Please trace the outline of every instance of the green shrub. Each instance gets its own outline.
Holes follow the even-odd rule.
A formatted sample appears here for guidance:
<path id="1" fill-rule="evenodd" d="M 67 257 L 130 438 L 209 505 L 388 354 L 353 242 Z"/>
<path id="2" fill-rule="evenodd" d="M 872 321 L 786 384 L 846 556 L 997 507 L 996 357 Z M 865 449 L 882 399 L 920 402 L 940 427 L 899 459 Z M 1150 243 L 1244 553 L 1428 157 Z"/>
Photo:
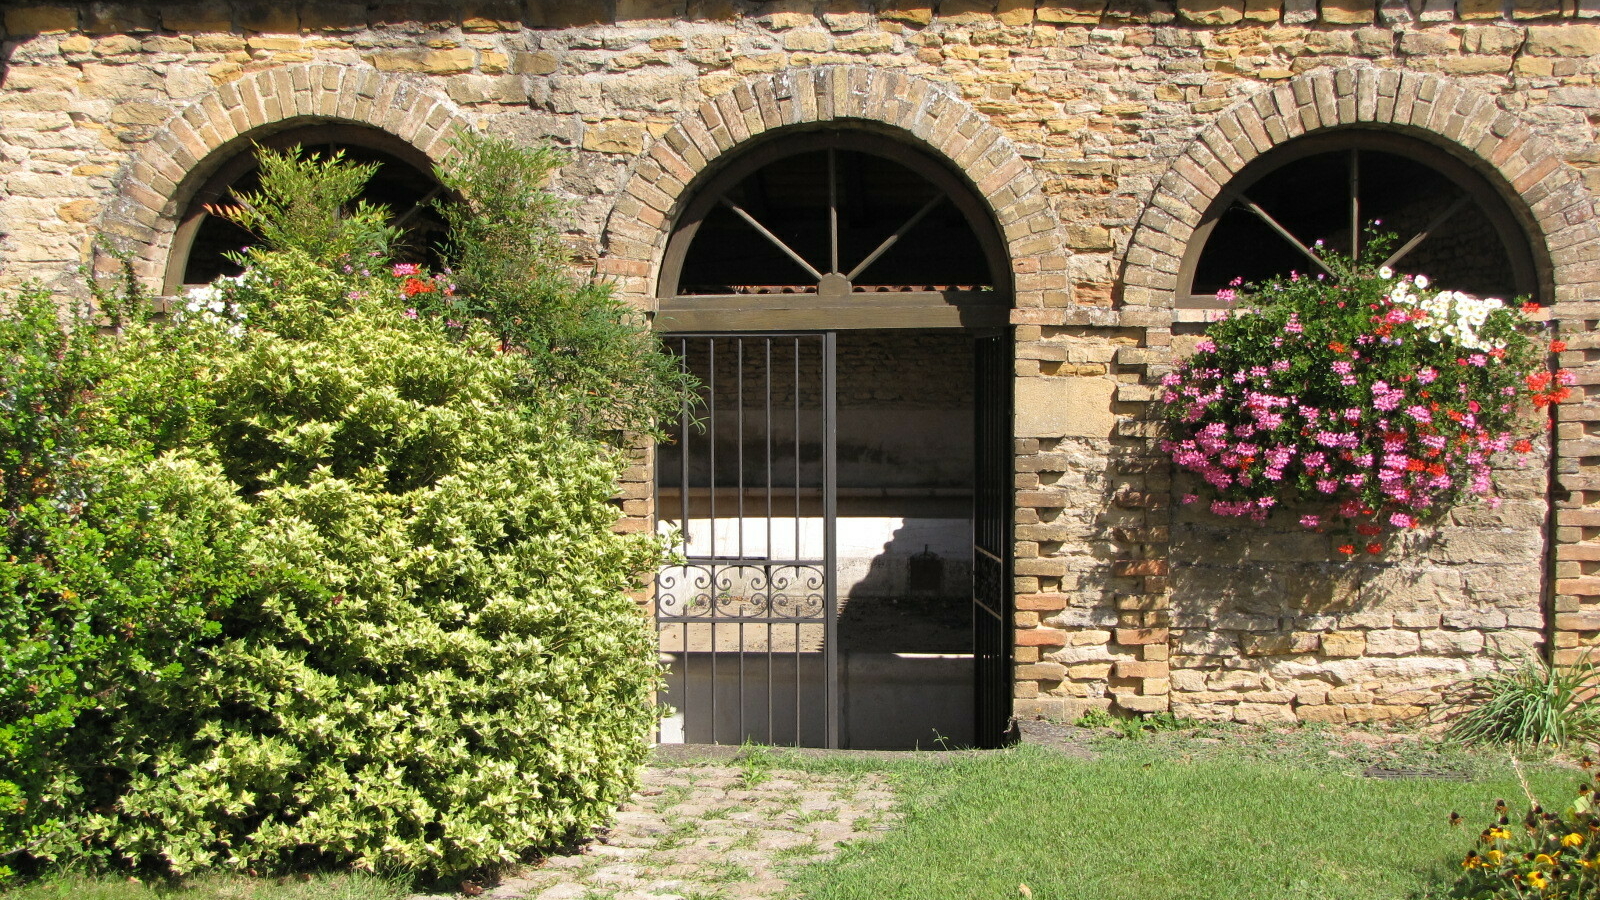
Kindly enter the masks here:
<path id="1" fill-rule="evenodd" d="M 1538 897 L 1550 900 L 1593 900 L 1600 897 L 1600 818 L 1594 813 L 1592 789 L 1586 784 L 1579 787 L 1576 799 L 1563 813 L 1548 812 L 1535 802 L 1519 820 L 1513 821 L 1503 799 L 1496 804 L 1497 819 L 1479 833 L 1474 846 L 1461 861 L 1462 873 L 1449 896 L 1469 900 Z M 1452 814 L 1452 823 L 1458 823 L 1460 818 Z"/>
<path id="2" fill-rule="evenodd" d="M 216 631 L 215 619 L 241 583 L 235 538 L 246 511 L 215 465 L 181 452 L 157 456 L 148 435 L 161 435 L 182 402 L 145 416 L 145 427 L 129 428 L 127 412 L 144 404 L 119 392 L 129 346 L 100 332 L 84 307 L 61 313 L 49 295 L 31 289 L 0 303 L 0 403 L 6 414 L 0 417 L 0 513 L 5 516 L 4 555 L 0 559 L 0 877 L 18 858 L 72 838 L 66 827 L 79 810 L 114 802 L 121 773 L 96 766 L 124 710 L 138 707 L 185 673 L 197 642 Z M 161 339 L 157 356 L 170 364 L 185 358 L 183 348 Z"/>
<path id="3" fill-rule="evenodd" d="M 1535 655 L 1520 662 L 1474 678 L 1456 690 L 1452 705 L 1455 712 L 1447 734 L 1465 742 L 1499 742 L 1560 747 L 1600 742 L 1600 706 L 1591 699 L 1600 686 L 1600 671 L 1586 658 L 1571 666 L 1556 666 Z"/>
<path id="4" fill-rule="evenodd" d="M 612 497 L 621 460 L 558 385 L 530 385 L 528 358 L 493 332 L 418 313 L 383 257 L 350 255 L 384 227 L 378 210 L 352 208 L 341 214 L 357 237 L 279 240 L 245 255 L 246 274 L 201 291 L 164 324 L 131 319 L 114 334 L 57 325 L 37 293 L 11 319 L 42 348 L 5 371 L 13 383 L 81 340 L 92 377 L 60 375 L 62 440 L 0 434 L 14 447 L 72 448 L 32 467 L 69 485 L 83 505 L 35 503 L 9 519 L 7 539 L 43 541 L 44 553 L 17 553 L 4 568 L 0 695 L 7 721 L 39 721 L 1 734 L 0 853 L 32 862 L 75 858 L 182 873 L 217 867 L 263 870 L 310 864 L 446 875 L 507 862 L 597 826 L 631 790 L 648 745 L 657 672 L 651 632 L 628 593 L 660 557 L 653 536 L 615 534 Z M 340 165 L 289 159 L 287 170 L 311 183 Z M 300 208 L 295 214 L 324 227 L 331 216 Z"/>
<path id="5" fill-rule="evenodd" d="M 675 417 L 689 380 L 671 356 L 662 352 L 658 337 L 603 282 L 570 277 L 571 255 L 556 224 L 566 207 L 541 187 L 565 157 L 552 150 L 529 151 L 505 139 L 472 135 L 456 142 L 457 157 L 437 174 L 456 197 L 439 205 L 450 228 L 446 255 L 457 291 L 451 298 L 441 292 L 417 298 L 436 301 L 419 307 L 461 322 L 480 321 L 525 361 L 527 382 L 537 391 L 559 391 L 569 419 L 588 432 L 609 440 L 622 431 L 654 435 L 658 420 Z"/>

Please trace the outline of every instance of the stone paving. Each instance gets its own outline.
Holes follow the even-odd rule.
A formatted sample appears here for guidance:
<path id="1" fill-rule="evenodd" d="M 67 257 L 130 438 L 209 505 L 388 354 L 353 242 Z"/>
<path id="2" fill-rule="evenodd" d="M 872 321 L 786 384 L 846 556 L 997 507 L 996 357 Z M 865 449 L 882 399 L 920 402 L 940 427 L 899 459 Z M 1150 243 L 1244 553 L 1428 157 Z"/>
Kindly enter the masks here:
<path id="1" fill-rule="evenodd" d="M 763 757 L 731 764 L 697 765 L 659 762 L 645 770 L 640 789 L 618 813 L 613 824 L 572 855 L 550 857 L 482 889 L 481 898 L 543 900 L 773 900 L 792 897 L 787 877 L 796 867 L 830 858 L 844 842 L 876 839 L 893 821 L 893 795 L 885 778 L 877 774 L 823 775 L 773 769 Z"/>

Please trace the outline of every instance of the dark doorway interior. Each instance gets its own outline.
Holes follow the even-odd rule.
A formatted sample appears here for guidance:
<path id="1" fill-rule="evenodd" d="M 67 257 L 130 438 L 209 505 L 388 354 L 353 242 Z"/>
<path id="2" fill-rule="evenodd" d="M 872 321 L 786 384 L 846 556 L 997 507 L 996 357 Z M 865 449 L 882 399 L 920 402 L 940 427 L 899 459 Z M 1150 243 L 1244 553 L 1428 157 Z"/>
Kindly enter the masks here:
<path id="1" fill-rule="evenodd" d="M 706 388 L 701 429 L 686 421 L 658 453 L 658 518 L 664 527 L 682 529 L 687 565 L 665 568 L 657 588 L 661 646 L 670 670 L 664 701 L 678 711 L 663 729 L 663 740 L 728 743 L 756 740 L 770 743 L 869 748 L 964 746 L 973 743 L 972 528 L 974 380 L 972 335 L 962 331 L 862 330 L 829 335 L 671 336 L 666 340 Z"/>

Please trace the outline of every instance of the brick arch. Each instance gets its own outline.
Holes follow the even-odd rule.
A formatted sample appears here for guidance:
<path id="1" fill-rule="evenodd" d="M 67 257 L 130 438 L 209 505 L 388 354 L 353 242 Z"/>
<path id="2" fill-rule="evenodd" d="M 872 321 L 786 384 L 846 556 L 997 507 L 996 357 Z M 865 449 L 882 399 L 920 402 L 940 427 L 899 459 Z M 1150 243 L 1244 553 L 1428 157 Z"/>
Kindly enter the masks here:
<path id="1" fill-rule="evenodd" d="M 1500 108 L 1493 95 L 1462 86 L 1448 77 L 1370 67 L 1315 71 L 1256 94 L 1224 111 L 1179 154 L 1157 185 L 1135 229 L 1125 260 L 1123 303 L 1130 306 L 1171 307 L 1179 266 L 1189 241 L 1209 205 L 1243 167 L 1272 148 L 1306 134 L 1347 126 L 1388 127 L 1443 146 L 1497 177 L 1521 203 L 1512 203 L 1536 252 L 1542 282 L 1551 288 L 1550 302 L 1600 296 L 1600 273 L 1581 263 L 1573 248 L 1600 244 L 1600 233 L 1594 224 L 1595 200 L 1555 147 L 1515 115 Z"/>
<path id="2" fill-rule="evenodd" d="M 651 144 L 635 164 L 605 225 L 599 272 L 615 280 L 621 293 L 640 307 L 653 305 L 657 277 L 673 222 L 694 183 L 749 140 L 776 129 L 808 124 L 856 121 L 894 128 L 964 172 L 990 206 L 1008 251 L 1017 308 L 1066 304 L 1066 250 L 1060 223 L 1043 190 L 1043 184 L 1011 141 L 948 85 L 900 72 L 859 67 L 830 66 L 752 77 L 690 111 Z"/>
<path id="3" fill-rule="evenodd" d="M 447 156 L 449 138 L 468 123 L 454 102 L 424 86 L 362 66 L 307 64 L 264 69 L 223 85 L 187 105 L 145 142 L 117 176 L 118 198 L 100 216 L 101 231 L 135 254 L 135 272 L 147 283 L 159 288 L 176 227 L 190 196 L 200 183 L 252 136 L 283 128 L 324 123 L 365 125 L 398 137 L 436 163 Z M 97 252 L 96 268 L 103 269 L 115 262 Z"/>

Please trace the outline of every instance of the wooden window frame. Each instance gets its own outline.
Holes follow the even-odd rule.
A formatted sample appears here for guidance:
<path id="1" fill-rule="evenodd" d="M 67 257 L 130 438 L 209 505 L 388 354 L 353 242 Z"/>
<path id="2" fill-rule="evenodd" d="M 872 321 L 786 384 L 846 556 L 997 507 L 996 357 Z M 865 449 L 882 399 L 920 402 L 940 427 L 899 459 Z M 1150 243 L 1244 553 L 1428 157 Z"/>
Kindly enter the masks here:
<path id="1" fill-rule="evenodd" d="M 832 129 L 824 131 L 782 132 L 739 154 L 691 189 L 691 198 L 673 224 L 660 270 L 654 328 L 664 332 L 900 328 L 977 328 L 1007 325 L 1012 296 L 1008 250 L 990 210 L 967 180 L 917 149 L 871 131 Z M 816 292 L 773 294 L 683 295 L 677 293 L 688 251 L 707 216 L 725 201 L 727 193 L 757 171 L 792 156 L 820 151 L 849 151 L 873 155 L 901 165 L 930 182 L 940 194 L 896 233 L 896 240 L 938 201 L 950 202 L 962 213 L 978 242 L 994 283 L 991 291 L 856 291 L 839 268 L 836 231 L 829 235 L 833 258 L 828 272 L 801 260 L 800 264 L 818 278 Z M 793 257 L 775 236 L 767 236 Z"/>
<path id="2" fill-rule="evenodd" d="M 1409 135 L 1371 129 L 1343 129 L 1333 132 L 1304 136 L 1273 149 L 1244 167 L 1212 201 L 1190 239 L 1181 260 L 1174 297 L 1176 321 L 1206 321 L 1212 311 L 1229 308 L 1228 302 L 1217 300 L 1214 294 L 1194 294 L 1193 280 L 1205 248 L 1223 214 L 1242 202 L 1249 209 L 1248 190 L 1267 176 L 1310 157 L 1335 152 L 1381 152 L 1401 156 L 1425 165 L 1449 181 L 1459 192 L 1448 210 L 1417 235 L 1410 236 L 1390 260 L 1391 265 L 1417 246 L 1428 233 L 1473 206 L 1491 223 L 1509 258 L 1517 296 L 1540 297 L 1541 281 L 1526 231 L 1506 199 L 1493 186 L 1483 172 L 1441 148 Z M 1362 216 L 1355 188 L 1359 179 L 1359 164 L 1352 167 L 1351 227 L 1358 243 Z M 1267 224 L 1310 256 L 1298 237 L 1288 234 L 1260 208 L 1250 210 L 1266 220 Z"/>

